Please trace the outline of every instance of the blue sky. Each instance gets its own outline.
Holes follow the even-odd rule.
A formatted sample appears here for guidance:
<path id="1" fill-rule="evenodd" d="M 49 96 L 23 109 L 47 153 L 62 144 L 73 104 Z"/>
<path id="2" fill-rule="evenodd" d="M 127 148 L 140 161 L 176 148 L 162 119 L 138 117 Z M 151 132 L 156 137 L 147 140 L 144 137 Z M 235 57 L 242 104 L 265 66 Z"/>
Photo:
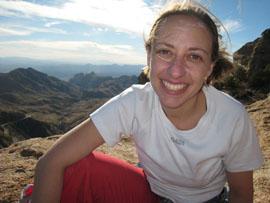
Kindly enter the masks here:
<path id="1" fill-rule="evenodd" d="M 35 59 L 46 60 L 61 61 L 67 63 L 94 63 L 142 64 L 146 64 L 146 56 L 143 44 L 143 36 L 146 35 L 153 20 L 166 1 L 162 0 L 27 0 L 23 1 L 17 0 L 0 0 L 0 57 L 23 57 Z M 270 0 L 201 0 L 200 2 L 208 7 L 211 12 L 219 18 L 229 32 L 230 40 L 224 35 L 230 52 L 234 52 L 247 42 L 255 40 L 265 29 L 270 28 Z"/>

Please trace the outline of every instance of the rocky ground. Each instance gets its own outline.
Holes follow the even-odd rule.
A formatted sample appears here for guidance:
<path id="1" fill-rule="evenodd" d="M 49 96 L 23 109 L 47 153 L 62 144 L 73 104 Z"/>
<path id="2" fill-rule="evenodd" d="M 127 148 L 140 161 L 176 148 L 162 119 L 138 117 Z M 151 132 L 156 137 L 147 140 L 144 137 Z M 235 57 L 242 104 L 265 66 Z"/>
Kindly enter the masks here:
<path id="1" fill-rule="evenodd" d="M 36 138 L 23 141 L 12 144 L 11 146 L 0 150 L 0 203 L 9 203 L 16 202 L 19 198 L 21 189 L 28 183 L 33 181 L 34 168 L 38 159 L 55 141 L 60 136 L 53 136 L 46 138 Z M 247 108 L 256 126 L 260 139 L 260 141 L 265 160 L 263 167 L 254 173 L 255 199 L 254 203 L 263 203 L 270 202 L 270 124 L 270 95 L 267 99 L 259 101 L 248 106 Z M 110 148 L 105 145 L 101 146 L 98 150 L 124 159 L 133 164 L 137 163 L 137 158 L 134 145 L 127 137 L 121 143 L 117 144 L 114 148 Z"/>
<path id="2" fill-rule="evenodd" d="M 255 203 L 266 203 L 270 202 L 270 96 L 267 96 L 269 97 L 263 100 L 259 101 L 258 101 L 248 106 L 247 105 L 247 109 L 256 127 L 260 140 L 260 144 L 263 152 L 264 158 L 264 163 L 261 169 L 256 171 L 254 174 L 255 197 Z"/>

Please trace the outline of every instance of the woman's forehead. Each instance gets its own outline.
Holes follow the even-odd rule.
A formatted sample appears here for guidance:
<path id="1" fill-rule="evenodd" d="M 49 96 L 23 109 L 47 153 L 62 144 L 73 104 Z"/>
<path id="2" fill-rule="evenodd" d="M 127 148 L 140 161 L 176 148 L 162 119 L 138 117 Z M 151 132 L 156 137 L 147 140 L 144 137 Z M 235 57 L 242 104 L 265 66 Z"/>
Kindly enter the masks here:
<path id="1" fill-rule="evenodd" d="M 211 34 L 203 22 L 196 18 L 191 16 L 177 15 L 179 16 L 171 16 L 165 19 L 161 22 L 160 23 L 157 29 L 154 37 L 154 41 L 158 41 L 167 39 L 170 40 L 175 40 L 179 39 L 180 40 L 187 39 L 192 40 L 192 36 L 196 42 L 196 38 L 197 40 L 201 41 L 201 39 L 206 40 L 212 44 L 212 38 Z"/>
<path id="2" fill-rule="evenodd" d="M 208 31 L 205 25 L 202 21 L 197 18 L 192 16 L 182 15 L 172 15 L 174 16 L 170 16 L 165 19 L 161 21 L 158 27 L 156 35 L 157 34 L 162 34 L 163 32 L 176 31 L 181 31 L 197 29 L 204 30 Z"/>

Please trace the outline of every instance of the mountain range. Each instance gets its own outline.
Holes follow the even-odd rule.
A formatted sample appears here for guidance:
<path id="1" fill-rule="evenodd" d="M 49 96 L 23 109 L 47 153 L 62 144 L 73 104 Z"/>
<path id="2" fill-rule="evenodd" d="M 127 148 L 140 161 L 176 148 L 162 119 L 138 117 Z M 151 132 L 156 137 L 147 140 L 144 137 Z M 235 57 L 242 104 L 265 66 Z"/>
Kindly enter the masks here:
<path id="1" fill-rule="evenodd" d="M 42 137 L 54 134 L 62 133 L 87 117 L 89 113 L 105 102 L 106 100 L 124 90 L 124 89 L 137 82 L 137 76 L 125 76 L 115 77 L 99 76 L 94 73 L 76 75 L 68 81 L 64 81 L 46 74 L 38 71 L 32 68 L 23 69 L 19 68 L 6 73 L 0 73 L 0 148 L 5 147 L 14 142 L 33 137 Z"/>
<path id="2" fill-rule="evenodd" d="M 107 76 L 118 77 L 122 75 L 139 75 L 143 66 L 139 64 L 135 65 L 117 64 L 68 64 L 61 62 L 38 60 L 26 58 L 16 57 L 0 57 L 0 72 L 6 73 L 15 69 L 19 67 L 24 68 L 33 67 L 39 71 L 66 81 L 73 77 L 75 74 L 82 73 L 88 74 L 89 73 L 94 72 L 100 76 Z"/>

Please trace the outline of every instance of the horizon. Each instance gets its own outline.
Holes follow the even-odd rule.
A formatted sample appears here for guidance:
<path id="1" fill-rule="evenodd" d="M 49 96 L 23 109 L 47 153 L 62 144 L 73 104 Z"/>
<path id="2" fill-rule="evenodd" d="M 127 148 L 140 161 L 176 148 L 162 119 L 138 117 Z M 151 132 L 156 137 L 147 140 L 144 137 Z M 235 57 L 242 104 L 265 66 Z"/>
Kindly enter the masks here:
<path id="1" fill-rule="evenodd" d="M 167 2 L 163 0 L 101 0 L 97 1 L 91 0 L 71 0 L 67 1 L 61 0 L 34 0 L 16 1 L 0 0 L 0 59 L 16 57 L 40 61 L 45 61 L 70 64 L 124 64 L 129 65 L 142 64 L 146 64 L 146 56 L 143 39 L 149 29 L 151 23 L 160 9 Z M 253 41 L 259 37 L 263 31 L 270 27 L 269 16 L 270 6 L 270 2 L 266 0 L 261 0 L 260 3 L 249 0 L 229 0 L 225 1 L 211 0 L 201 0 L 200 2 L 204 5 L 216 16 L 220 19 L 229 34 L 230 39 L 223 30 L 222 34 L 231 54 L 240 48 L 248 42 Z"/>

